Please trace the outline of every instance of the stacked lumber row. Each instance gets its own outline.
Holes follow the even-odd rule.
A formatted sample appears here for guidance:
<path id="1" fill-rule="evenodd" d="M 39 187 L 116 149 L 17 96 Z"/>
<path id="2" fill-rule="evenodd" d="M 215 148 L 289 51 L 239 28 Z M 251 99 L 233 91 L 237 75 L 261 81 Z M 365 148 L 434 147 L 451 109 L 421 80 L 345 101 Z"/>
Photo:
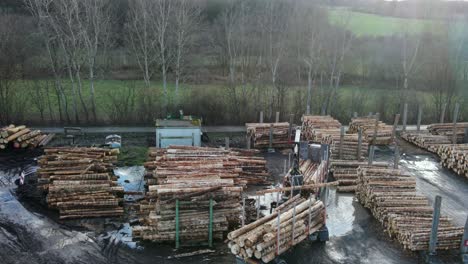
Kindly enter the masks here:
<path id="1" fill-rule="evenodd" d="M 468 177 L 468 144 L 458 144 L 454 145 L 442 145 L 438 147 L 437 152 L 441 160 L 441 165 L 447 168 L 452 170 L 456 173 L 462 176 Z"/>
<path id="2" fill-rule="evenodd" d="M 141 203 L 149 209 L 149 213 L 140 221 L 141 225 L 133 227 L 133 236 L 138 239 L 162 242 L 175 241 L 176 237 L 176 203 L 178 200 L 179 206 L 178 212 L 179 218 L 179 238 L 182 243 L 198 241 L 207 241 L 209 237 L 210 213 L 210 198 L 213 206 L 212 231 L 213 239 L 220 240 L 224 238 L 224 234 L 228 231 L 230 225 L 238 225 L 241 212 L 241 200 L 242 187 L 236 187 L 231 179 L 224 179 L 209 177 L 206 179 L 200 178 L 196 179 L 178 180 L 171 181 L 167 184 L 157 185 L 150 186 L 150 192 L 146 195 L 147 203 Z"/>
<path id="3" fill-rule="evenodd" d="M 261 261 L 268 263 L 275 259 L 275 257 L 282 254 L 304 240 L 311 234 L 315 233 L 324 225 L 325 219 L 325 209 L 322 202 L 312 199 L 306 200 L 297 195 L 279 207 L 271 214 L 259 219 L 252 223 L 229 233 L 228 236 L 228 246 L 233 254 L 240 258 L 244 259 L 248 263 Z M 280 223 L 278 227 L 278 213 Z M 279 233 L 279 246 L 278 243 L 278 231 Z"/>
<path id="4" fill-rule="evenodd" d="M 451 139 L 452 139 L 453 133 L 453 123 L 438 123 L 436 124 L 432 124 L 427 127 L 428 131 L 432 134 L 437 135 L 443 135 L 447 136 Z M 465 123 L 457 123 L 455 132 L 457 136 L 457 142 L 463 142 L 464 135 L 465 133 L 465 129 L 468 128 L 468 122 L 463 122 Z"/>
<path id="5" fill-rule="evenodd" d="M 310 141 L 317 143 L 321 143 L 323 135 L 328 135 L 336 132 L 339 136 L 341 126 L 340 122 L 330 116 L 322 116 L 304 115 L 302 118 L 302 128 L 301 132 L 305 140 Z"/>
<path id="6" fill-rule="evenodd" d="M 254 156 L 260 152 L 256 150 L 213 148 L 178 146 L 171 146 L 165 149 L 150 148 L 148 158 L 145 167 L 147 171 L 146 178 L 148 189 L 145 200 L 140 203 L 140 212 L 142 225 L 134 228 L 134 236 L 145 240 L 158 241 L 175 241 L 175 204 L 178 199 L 180 203 L 179 211 L 180 219 L 180 241 L 204 241 L 208 239 L 209 212 L 210 197 L 214 201 L 213 238 L 222 239 L 230 225 L 238 225 L 241 208 L 241 193 L 246 184 L 269 184 L 265 158 Z"/>
<path id="7" fill-rule="evenodd" d="M 433 152 L 435 152 L 438 147 L 442 145 L 451 144 L 451 140 L 448 136 L 442 135 L 437 135 L 429 134 L 431 133 L 425 131 L 423 132 L 409 132 L 403 131 L 405 132 L 401 132 L 400 136 L 405 140 L 419 147 L 427 150 Z"/>
<path id="8" fill-rule="evenodd" d="M 348 160 L 363 160 L 367 159 L 368 153 L 368 142 L 362 140 L 361 145 L 361 150 L 359 158 L 358 155 L 358 149 L 359 145 L 358 140 L 358 134 L 348 134 L 344 136 L 342 146 L 342 155 L 341 159 Z M 340 159 L 340 145 L 341 139 L 339 134 L 333 134 L 326 137 L 323 144 L 330 144 L 330 148 L 331 154 L 330 159 L 332 160 L 336 159 Z M 330 143 L 326 142 L 332 142 Z"/>
<path id="9" fill-rule="evenodd" d="M 364 162 L 344 160 L 331 160 L 330 163 L 330 172 L 332 172 L 334 178 L 338 183 L 337 192 L 355 192 L 357 187 L 358 173 L 358 168 L 363 167 L 363 168 L 380 167 L 382 168 L 389 167 L 389 164 L 382 162 L 375 162 L 374 161 L 372 165 L 368 165 L 368 161 Z"/>
<path id="10" fill-rule="evenodd" d="M 400 170 L 379 168 L 358 168 L 358 178 L 357 197 L 361 204 L 370 209 L 375 218 L 380 221 L 384 228 L 391 238 L 395 238 L 406 249 L 413 251 L 428 250 L 432 223 L 433 207 L 429 205 L 427 197 L 416 194 L 416 180 L 411 176 L 405 172 Z M 441 221 L 438 231 L 438 238 L 437 249 L 444 250 L 459 248 L 464 231 L 463 227 L 454 227 L 447 217 L 441 217 Z"/>
<path id="11" fill-rule="evenodd" d="M 347 132 L 349 134 L 357 134 L 360 128 L 362 130 L 363 140 L 367 141 L 369 144 L 378 145 L 389 145 L 392 143 L 392 139 L 393 127 L 382 122 L 377 120 L 375 117 L 360 117 L 356 118 L 352 118 L 349 128 Z M 376 127 L 377 126 L 376 140 L 373 142 Z"/>
<path id="12" fill-rule="evenodd" d="M 167 184 L 166 178 L 181 179 L 216 177 L 223 179 L 232 179 L 236 186 L 254 185 L 252 184 L 262 185 L 269 184 L 269 174 L 266 167 L 266 161 L 264 157 L 258 156 L 259 150 L 213 148 L 180 146 L 171 146 L 166 149 L 149 148 L 148 161 L 144 164 L 147 171 L 147 177 L 154 180 L 148 181 L 148 185 L 161 184 Z"/>
<path id="13" fill-rule="evenodd" d="M 270 128 L 272 124 L 273 127 L 272 148 L 287 148 L 291 146 L 290 139 L 288 138 L 289 132 L 289 122 L 284 122 L 282 123 L 246 123 L 247 136 L 252 140 L 252 147 L 258 149 L 262 149 L 269 148 L 270 132 Z"/>
<path id="14" fill-rule="evenodd" d="M 20 126 L 10 125 L 0 129 L 0 150 L 7 149 L 8 147 L 17 149 L 34 148 L 41 147 L 47 145 L 53 138 L 54 134 L 50 134 L 48 135 L 42 134 L 40 130 L 32 130 L 23 125 Z"/>
<path id="15" fill-rule="evenodd" d="M 47 195 L 46 197 L 49 208 L 58 209 L 61 219 L 121 216 L 124 212 L 123 207 L 119 205 L 122 201 L 121 197 L 124 191 L 123 187 L 117 185 L 117 178 L 113 173 L 114 164 L 117 160 L 118 150 L 113 150 L 98 148 L 51 148 L 45 149 L 45 154 L 41 156 L 38 162 L 40 167 L 37 172 L 38 176 L 38 187 L 44 191 Z"/>

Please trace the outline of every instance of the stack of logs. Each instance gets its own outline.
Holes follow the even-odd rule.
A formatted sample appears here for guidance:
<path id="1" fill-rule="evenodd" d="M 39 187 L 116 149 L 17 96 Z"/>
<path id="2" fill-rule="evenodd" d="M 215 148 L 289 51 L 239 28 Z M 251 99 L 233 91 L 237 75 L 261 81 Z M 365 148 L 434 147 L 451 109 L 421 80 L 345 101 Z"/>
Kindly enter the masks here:
<path id="1" fill-rule="evenodd" d="M 155 241 L 175 241 L 175 206 L 176 200 L 180 201 L 179 213 L 180 217 L 180 241 L 202 241 L 208 239 L 209 209 L 210 197 L 213 202 L 213 238 L 222 239 L 225 231 L 227 231 L 230 225 L 239 224 L 241 191 L 248 184 L 263 184 L 268 183 L 268 174 L 266 168 L 266 162 L 263 158 L 254 156 L 259 152 L 255 150 L 249 150 L 214 148 L 171 146 L 166 149 L 150 148 L 148 160 L 145 164 L 148 189 L 145 200 L 140 203 L 140 212 L 142 225 L 134 228 L 134 237 Z"/>
<path id="2" fill-rule="evenodd" d="M 419 147 L 427 150 L 433 152 L 435 152 L 439 146 L 447 144 L 451 144 L 451 140 L 448 136 L 442 135 L 434 135 L 427 132 L 426 131 L 422 132 L 409 132 L 405 131 L 400 133 L 401 138 Z"/>
<path id="3" fill-rule="evenodd" d="M 325 135 L 340 133 L 341 123 L 337 120 L 329 116 L 320 116 L 304 115 L 302 118 L 302 128 L 301 132 L 304 139 L 316 143 L 322 143 L 322 137 Z"/>
<path id="4" fill-rule="evenodd" d="M 263 261 L 263 263 L 268 263 L 294 246 L 304 240 L 311 234 L 315 233 L 324 225 L 325 219 L 325 210 L 322 202 L 312 199 L 306 200 L 297 195 L 273 211 L 273 213 L 262 218 L 237 230 L 233 231 L 228 234 L 228 246 L 233 254 L 249 263 Z M 280 224 L 278 225 L 278 214 Z"/>
<path id="5" fill-rule="evenodd" d="M 331 160 L 330 163 L 330 170 L 332 173 L 334 178 L 338 183 L 337 192 L 355 192 L 357 187 L 358 173 L 358 168 L 362 167 L 364 168 L 379 167 L 384 168 L 390 166 L 384 162 L 374 162 L 370 166 L 367 161 L 365 162 L 354 161 L 344 160 Z"/>
<path id="6" fill-rule="evenodd" d="M 359 149 L 358 134 L 348 134 L 343 137 L 343 142 L 340 148 L 341 140 L 340 134 L 328 135 L 327 140 L 321 143 L 326 143 L 330 141 L 332 142 L 330 148 L 331 154 L 330 159 L 332 160 L 336 159 L 353 160 L 365 160 L 368 155 L 368 144 L 365 140 L 361 140 L 361 149 L 359 155 L 358 147 Z M 341 154 L 339 153 L 341 148 Z"/>
<path id="7" fill-rule="evenodd" d="M 458 144 L 454 145 L 442 145 L 437 148 L 437 153 L 440 157 L 442 166 L 443 166 L 452 170 L 456 173 L 462 176 L 468 177 L 468 144 Z"/>
<path id="8" fill-rule="evenodd" d="M 53 133 L 48 135 L 42 134 L 40 130 L 32 130 L 23 125 L 20 126 L 10 125 L 0 129 L 0 150 L 11 148 L 20 149 L 31 148 L 35 148 L 45 146 L 50 142 L 54 135 Z"/>
<path id="9" fill-rule="evenodd" d="M 113 173 L 114 164 L 117 160 L 118 150 L 113 150 L 97 148 L 64 148 L 51 148 L 45 149 L 45 154 L 39 159 L 38 163 L 40 167 L 37 172 L 38 176 L 38 188 L 42 190 L 48 195 L 46 197 L 49 208 L 59 209 L 60 219 L 84 218 L 97 217 L 111 217 L 123 215 L 124 211 L 120 205 L 122 201 L 123 187 L 117 185 L 117 178 Z"/>
<path id="10" fill-rule="evenodd" d="M 453 123 L 438 123 L 436 124 L 432 124 L 427 127 L 428 131 L 432 134 L 437 135 L 442 135 L 447 136 L 451 139 L 452 139 L 453 133 L 454 128 Z M 465 123 L 457 123 L 456 126 L 455 130 L 457 135 L 457 142 L 463 142 L 464 137 L 465 135 L 465 131 L 468 127 L 468 122 L 463 122 Z"/>
<path id="11" fill-rule="evenodd" d="M 270 126 L 273 130 L 272 144 L 272 148 L 290 148 L 291 144 L 289 137 L 289 122 L 284 122 L 282 123 L 246 123 L 247 136 L 251 141 L 252 147 L 258 149 L 262 149 L 269 148 L 270 138 Z"/>
<path id="12" fill-rule="evenodd" d="M 371 168 L 359 168 L 358 173 L 358 179 L 357 196 L 359 201 L 366 207 L 370 209 L 375 218 L 379 220 L 389 235 L 403 245 L 404 248 L 413 251 L 428 250 L 432 223 L 433 209 L 430 205 L 426 197 L 416 194 L 416 180 L 405 172 L 397 169 Z M 464 230 L 464 227 L 454 227 L 447 217 L 441 217 L 437 237 L 438 241 L 436 249 L 445 250 L 459 248 Z"/>
<path id="13" fill-rule="evenodd" d="M 361 117 L 357 118 L 353 118 L 349 126 L 348 134 L 357 134 L 360 128 L 362 130 L 363 140 L 373 145 L 390 145 L 392 142 L 393 127 L 386 124 L 380 121 L 377 121 L 377 117 Z M 375 143 L 374 140 L 374 134 L 375 136 Z"/>

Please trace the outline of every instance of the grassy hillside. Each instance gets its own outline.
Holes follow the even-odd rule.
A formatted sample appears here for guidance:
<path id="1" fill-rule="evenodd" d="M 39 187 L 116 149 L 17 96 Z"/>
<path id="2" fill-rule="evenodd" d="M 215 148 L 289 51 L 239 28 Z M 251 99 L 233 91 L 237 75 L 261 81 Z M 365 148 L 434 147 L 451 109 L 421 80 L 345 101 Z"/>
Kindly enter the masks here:
<path id="1" fill-rule="evenodd" d="M 358 36 L 384 36 L 408 32 L 409 33 L 418 33 L 427 30 L 433 32 L 439 30 L 441 23 L 433 20 L 409 19 L 393 17 L 389 17 L 370 14 L 350 11 L 343 8 L 330 8 L 329 13 L 331 23 L 336 24 L 347 24 L 346 27 Z M 349 15 L 349 23 L 345 22 Z"/>

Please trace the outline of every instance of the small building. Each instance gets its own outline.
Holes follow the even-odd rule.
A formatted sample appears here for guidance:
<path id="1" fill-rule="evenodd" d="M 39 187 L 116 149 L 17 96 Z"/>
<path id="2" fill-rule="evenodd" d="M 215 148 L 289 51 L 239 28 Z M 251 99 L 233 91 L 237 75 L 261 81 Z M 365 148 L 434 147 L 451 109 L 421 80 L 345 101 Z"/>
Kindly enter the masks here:
<path id="1" fill-rule="evenodd" d="M 165 148 L 171 145 L 186 146 L 201 146 L 201 137 L 202 133 L 201 128 L 201 123 L 199 119 L 193 120 L 186 120 L 180 119 L 174 120 L 168 119 L 170 120 L 156 120 L 156 147 L 161 148 Z"/>

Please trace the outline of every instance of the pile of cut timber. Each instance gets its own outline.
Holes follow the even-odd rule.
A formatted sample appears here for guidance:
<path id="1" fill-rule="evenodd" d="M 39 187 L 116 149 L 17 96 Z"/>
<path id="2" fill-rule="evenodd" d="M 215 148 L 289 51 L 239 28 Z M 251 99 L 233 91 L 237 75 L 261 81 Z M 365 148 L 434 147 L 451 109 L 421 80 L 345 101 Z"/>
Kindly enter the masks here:
<path id="1" fill-rule="evenodd" d="M 261 157 L 256 157 L 258 150 L 212 148 L 197 147 L 171 146 L 166 149 L 150 148 L 148 160 L 145 164 L 148 189 L 145 200 L 140 203 L 140 212 L 142 225 L 134 228 L 134 237 L 155 241 L 175 241 L 175 204 L 178 199 L 180 203 L 179 211 L 180 241 L 202 241 L 208 239 L 209 212 L 210 197 L 213 199 L 213 238 L 222 239 L 229 226 L 239 224 L 239 217 L 241 209 L 241 193 L 246 184 L 264 184 L 269 183 L 265 160 Z"/>
<path id="2" fill-rule="evenodd" d="M 206 178 L 211 176 L 223 179 L 232 179 L 236 186 L 255 185 L 263 185 L 270 184 L 269 178 L 269 174 L 266 167 L 266 161 L 264 157 L 258 156 L 259 150 L 238 149 L 232 148 L 228 149 L 220 148 L 195 147 L 183 146 L 169 146 L 167 149 L 149 148 L 148 161 L 144 164 L 149 176 L 158 181 L 152 181 L 148 182 L 149 185 L 160 184 L 165 184 L 165 178 L 193 178 L 202 177 Z"/>
<path id="3" fill-rule="evenodd" d="M 286 203 L 275 209 L 273 213 L 228 234 L 228 246 L 234 255 L 245 260 L 249 263 L 258 261 L 262 261 L 268 263 L 275 259 L 275 257 L 285 252 L 307 238 L 311 234 L 319 230 L 324 225 L 325 219 L 325 210 L 322 202 L 312 199 L 306 200 L 298 195 L 287 201 Z M 278 225 L 278 213 L 280 225 Z"/>
<path id="4" fill-rule="evenodd" d="M 428 250 L 432 223 L 433 208 L 426 197 L 416 194 L 416 180 L 405 172 L 400 170 L 377 168 L 359 168 L 358 173 L 358 180 L 357 195 L 358 199 L 365 207 L 369 208 L 376 219 L 380 221 L 388 234 L 402 244 L 404 248 L 413 251 Z M 437 249 L 444 250 L 459 248 L 464 231 L 464 227 L 454 227 L 447 217 L 441 217 L 437 238 L 438 238 Z"/>
<path id="5" fill-rule="evenodd" d="M 330 171 L 332 172 L 333 176 L 338 183 L 337 192 L 355 192 L 357 186 L 358 172 L 358 168 L 363 167 L 367 168 L 374 167 L 380 167 L 382 168 L 389 167 L 389 164 L 382 162 L 375 162 L 374 161 L 372 165 L 368 165 L 368 161 L 364 162 L 344 160 L 331 160 L 330 163 Z"/>
<path id="6" fill-rule="evenodd" d="M 358 158 L 358 147 L 359 149 L 358 134 L 348 134 L 344 136 L 343 140 L 342 147 L 340 147 L 341 143 L 341 139 L 340 134 L 334 134 L 326 137 L 322 144 L 330 144 L 330 148 L 331 154 L 330 159 L 332 160 L 336 159 L 353 160 L 365 160 L 368 155 L 368 143 L 362 139 L 361 146 L 360 156 Z M 340 156 L 340 154 L 340 148 L 342 152 Z"/>
<path id="7" fill-rule="evenodd" d="M 341 123 L 337 120 L 329 116 L 322 116 L 304 115 L 302 118 L 302 135 L 305 140 L 310 141 L 317 143 L 321 143 L 322 139 L 322 135 L 326 135 L 334 133 L 340 133 Z"/>
<path id="8" fill-rule="evenodd" d="M 428 131 L 432 134 L 437 135 L 443 135 L 447 136 L 451 139 L 452 139 L 453 133 L 453 123 L 439 123 L 435 124 L 432 124 L 427 127 Z M 468 127 L 468 122 L 463 122 L 465 123 L 457 123 L 456 126 L 457 142 L 463 142 L 465 131 Z"/>
<path id="9" fill-rule="evenodd" d="M 42 134 L 40 130 L 32 130 L 23 125 L 19 126 L 11 125 L 0 129 L 0 150 L 10 148 L 21 149 L 28 148 L 35 148 L 45 146 L 50 142 L 54 135 L 53 133 L 48 135 Z"/>
<path id="10" fill-rule="evenodd" d="M 392 142 L 393 127 L 386 124 L 380 121 L 377 122 L 377 119 L 374 117 L 361 117 L 357 118 L 353 118 L 349 126 L 347 133 L 350 134 L 357 134 L 360 128 L 362 130 L 363 140 L 367 141 L 369 144 L 378 145 L 390 145 Z M 376 129 L 377 126 L 376 140 L 373 142 L 374 137 Z"/>
<path id="11" fill-rule="evenodd" d="M 291 146 L 289 138 L 289 122 L 284 122 L 282 123 L 246 123 L 247 136 L 251 139 L 253 148 L 264 149 L 269 147 L 270 133 L 270 127 L 273 126 L 272 148 L 287 148 Z"/>
<path id="12" fill-rule="evenodd" d="M 405 131 L 400 133 L 401 138 L 419 147 L 427 150 L 433 152 L 435 152 L 439 146 L 452 143 L 450 138 L 448 136 L 442 135 L 434 135 L 427 132 L 426 131 L 422 132 L 409 132 Z"/>
<path id="13" fill-rule="evenodd" d="M 50 208 L 58 209 L 60 214 L 60 219 L 103 217 L 122 216 L 124 211 L 120 204 L 122 201 L 123 187 L 117 185 L 117 178 L 113 173 L 114 164 L 117 160 L 118 150 L 113 150 L 98 148 L 64 148 L 47 148 L 44 155 L 40 157 L 38 163 L 40 167 L 37 171 L 39 188 L 43 190 L 47 195 L 47 203 Z"/>
<path id="14" fill-rule="evenodd" d="M 437 153 L 440 157 L 442 166 L 443 166 L 452 170 L 456 173 L 462 176 L 468 177 L 468 144 L 458 144 L 454 145 L 440 145 L 437 150 Z"/>

